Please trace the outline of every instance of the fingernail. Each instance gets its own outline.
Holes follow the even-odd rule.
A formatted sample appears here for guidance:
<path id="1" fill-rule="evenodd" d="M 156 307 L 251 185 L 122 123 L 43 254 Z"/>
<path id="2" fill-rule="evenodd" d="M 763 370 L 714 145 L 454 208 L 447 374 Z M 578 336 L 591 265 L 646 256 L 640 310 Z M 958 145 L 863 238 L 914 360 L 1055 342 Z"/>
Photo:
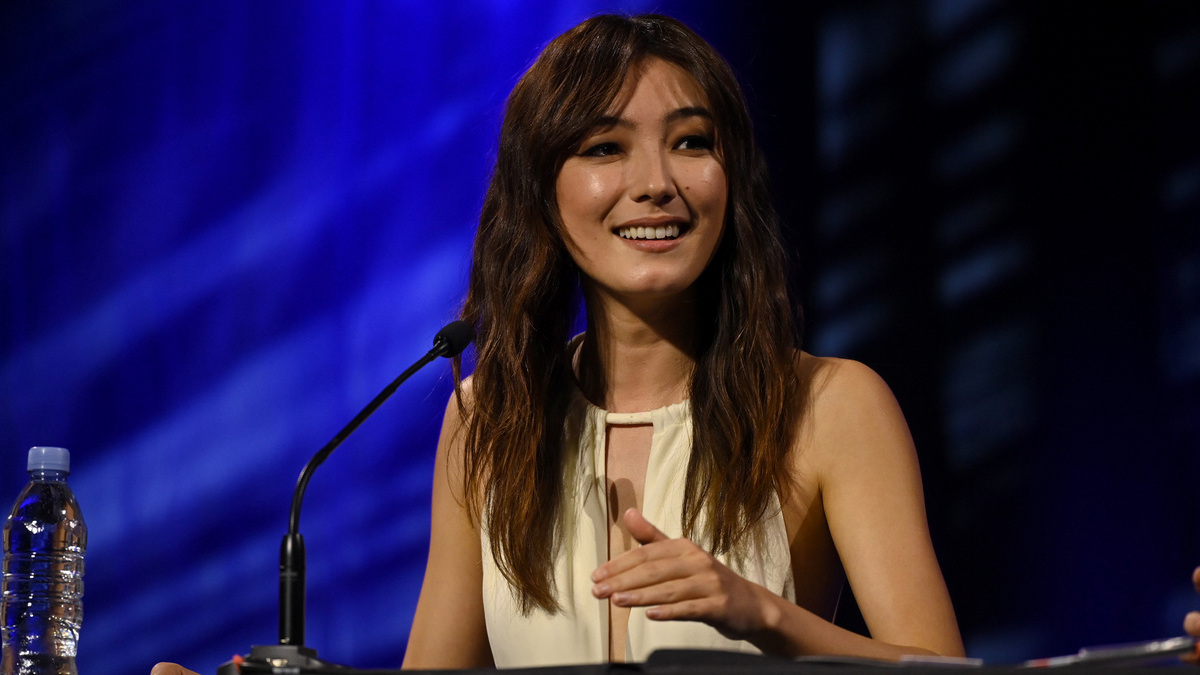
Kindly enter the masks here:
<path id="1" fill-rule="evenodd" d="M 593 594 L 599 597 L 602 597 L 608 594 L 611 590 L 608 584 L 604 583 L 597 583 L 593 588 Z"/>
<path id="2" fill-rule="evenodd" d="M 610 599 L 616 604 L 622 605 L 628 601 L 629 595 L 625 592 L 619 592 L 612 595 Z"/>

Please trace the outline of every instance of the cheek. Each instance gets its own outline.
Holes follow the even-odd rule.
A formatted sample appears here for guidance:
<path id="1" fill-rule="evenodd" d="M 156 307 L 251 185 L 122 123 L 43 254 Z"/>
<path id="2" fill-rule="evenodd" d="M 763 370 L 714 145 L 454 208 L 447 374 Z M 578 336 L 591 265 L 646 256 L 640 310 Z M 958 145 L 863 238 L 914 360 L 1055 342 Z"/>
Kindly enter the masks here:
<path id="1" fill-rule="evenodd" d="M 724 169 L 719 164 L 713 163 L 696 172 L 693 179 L 686 188 L 689 199 L 695 208 L 702 210 L 709 216 L 716 214 L 723 218 L 727 200 L 728 188 Z"/>
<path id="2" fill-rule="evenodd" d="M 573 188 L 570 174 L 565 170 L 561 171 L 556 179 L 555 188 L 555 194 L 558 208 L 560 213 L 560 217 L 566 219 L 569 213 L 575 209 L 574 204 L 577 191 Z"/>
<path id="3" fill-rule="evenodd" d="M 577 218 L 595 217 L 602 215 L 601 211 L 611 200 L 611 181 L 602 172 L 584 170 L 576 168 L 565 168 L 560 173 L 556 182 L 556 194 L 561 216 L 566 220 L 572 217 Z"/>

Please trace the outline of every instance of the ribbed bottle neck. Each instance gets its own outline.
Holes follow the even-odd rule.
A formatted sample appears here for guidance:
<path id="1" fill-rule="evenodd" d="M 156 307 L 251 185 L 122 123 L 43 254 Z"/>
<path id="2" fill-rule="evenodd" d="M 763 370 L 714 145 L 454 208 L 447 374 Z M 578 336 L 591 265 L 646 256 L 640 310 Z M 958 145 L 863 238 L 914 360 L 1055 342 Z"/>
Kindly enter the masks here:
<path id="1" fill-rule="evenodd" d="M 44 469 L 36 469 L 28 471 L 32 481 L 43 482 L 66 482 L 69 472 L 67 471 Z"/>

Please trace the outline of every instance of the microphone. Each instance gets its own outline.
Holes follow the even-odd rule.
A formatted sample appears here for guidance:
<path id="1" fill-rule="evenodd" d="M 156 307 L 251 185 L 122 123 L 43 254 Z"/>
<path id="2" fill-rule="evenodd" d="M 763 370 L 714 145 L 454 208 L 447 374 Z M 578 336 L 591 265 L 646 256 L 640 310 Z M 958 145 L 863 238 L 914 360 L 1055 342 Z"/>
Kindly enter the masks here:
<path id="1" fill-rule="evenodd" d="M 296 485 L 290 511 L 288 532 L 283 538 L 280 555 L 280 616 L 278 645 L 254 645 L 248 658 L 226 662 L 218 670 L 218 675 L 234 675 L 241 673 L 295 672 L 299 669 L 340 668 L 337 664 L 324 663 L 316 657 L 316 651 L 304 646 L 305 600 L 305 553 L 303 539 L 299 532 L 299 521 L 302 502 L 309 481 L 318 466 L 369 417 L 412 375 L 437 357 L 451 358 L 461 353 L 474 339 L 474 328 L 466 321 L 458 320 L 446 325 L 435 334 L 433 348 L 390 383 L 339 432 L 309 460 L 303 469 Z"/>

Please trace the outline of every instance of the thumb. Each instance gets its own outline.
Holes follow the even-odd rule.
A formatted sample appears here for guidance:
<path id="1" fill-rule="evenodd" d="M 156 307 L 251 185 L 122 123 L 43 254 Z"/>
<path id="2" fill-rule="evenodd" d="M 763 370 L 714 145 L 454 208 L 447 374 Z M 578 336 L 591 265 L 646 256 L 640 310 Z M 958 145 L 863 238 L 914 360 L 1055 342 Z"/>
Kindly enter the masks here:
<path id="1" fill-rule="evenodd" d="M 623 515 L 624 521 L 627 529 L 640 544 L 648 544 L 657 541 L 662 541 L 670 538 L 658 529 L 645 518 L 637 508 L 630 508 Z"/>

